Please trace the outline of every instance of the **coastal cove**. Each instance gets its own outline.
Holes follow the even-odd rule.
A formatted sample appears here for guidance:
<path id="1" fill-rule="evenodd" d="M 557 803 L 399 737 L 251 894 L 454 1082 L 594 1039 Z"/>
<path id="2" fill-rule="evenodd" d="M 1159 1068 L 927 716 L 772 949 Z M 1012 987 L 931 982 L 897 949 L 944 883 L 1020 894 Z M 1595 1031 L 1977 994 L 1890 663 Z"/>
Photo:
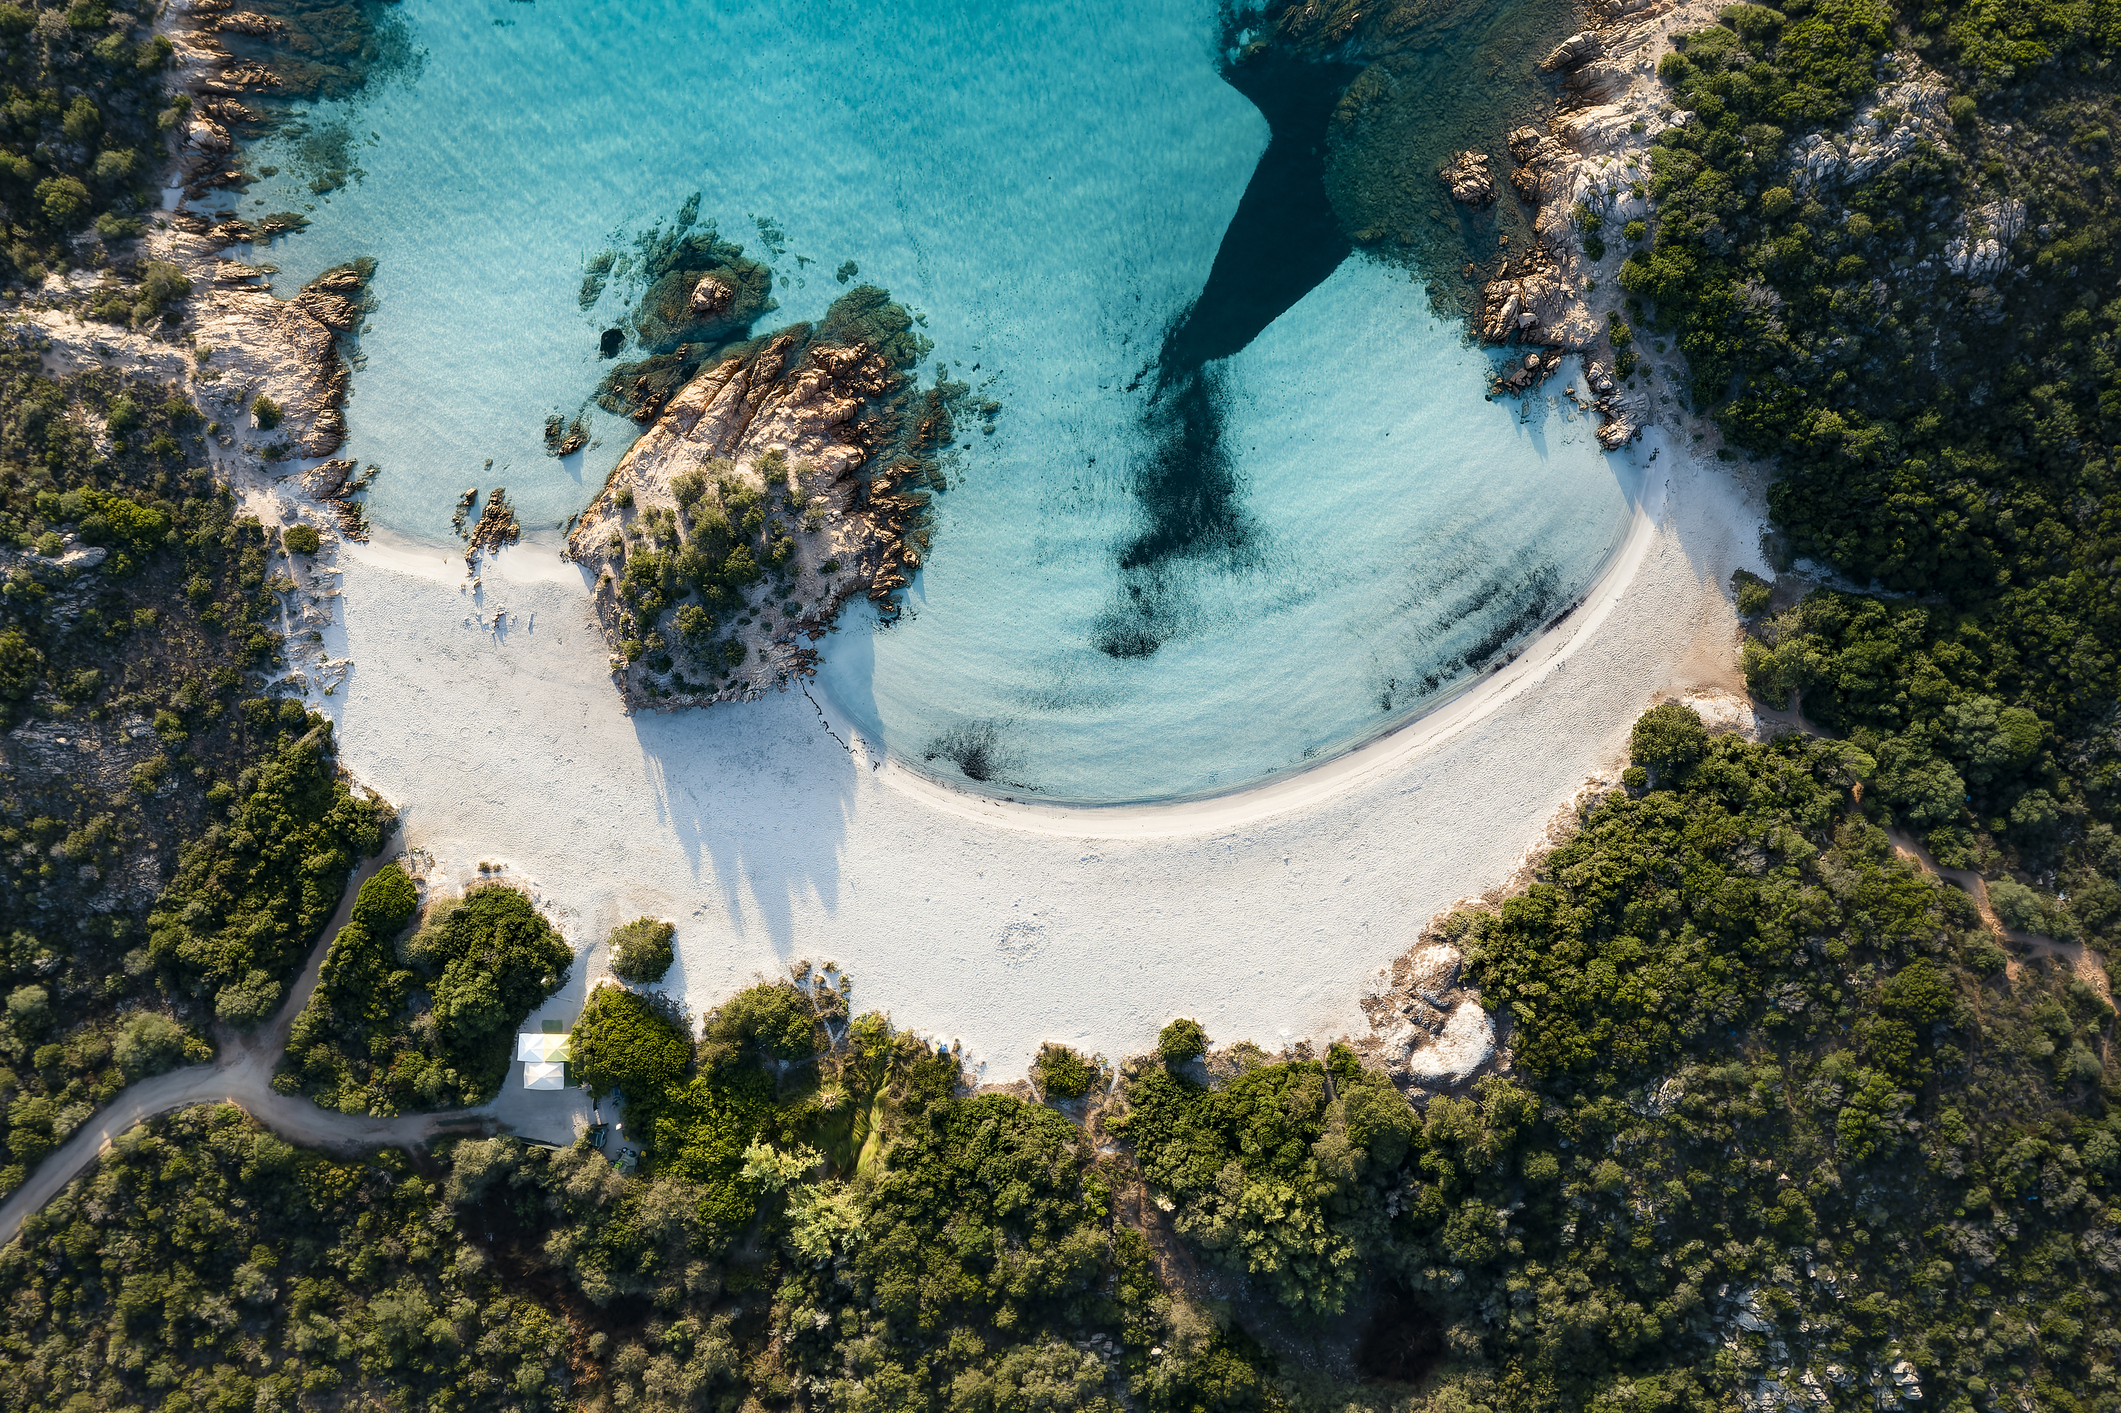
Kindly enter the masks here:
<path id="1" fill-rule="evenodd" d="M 383 543 L 344 549 L 343 621 L 324 630 L 324 652 L 356 664 L 324 709 L 336 718 L 347 768 L 401 805 L 407 832 L 460 882 L 485 860 L 569 903 L 562 930 L 580 948 L 634 915 L 675 919 L 678 963 L 665 983 L 695 1007 L 805 958 L 860 974 L 867 1002 L 964 1051 L 998 1079 L 1017 1075 L 1043 1038 L 1123 1054 L 1177 1009 L 1261 1043 L 1362 1031 L 1361 979 L 1408 947 L 1423 921 L 1465 893 L 1467 879 L 1504 881 L 1522 862 L 1541 822 L 1565 807 L 1587 780 L 1615 776 L 1648 679 L 1732 701 L 1734 620 L 1721 585 L 1735 567 L 1757 567 L 1758 512 L 1716 461 L 1685 456 L 1656 430 L 1637 449 L 1661 487 L 1614 575 L 1581 616 L 1527 653 L 1522 677 L 1506 671 L 1426 721 L 1332 766 L 1223 800 L 1132 809 L 1053 812 L 907 786 L 906 774 L 822 696 L 794 691 L 708 712 L 623 714 L 610 689 L 602 642 L 574 568 L 515 550 L 490 561 L 475 605 L 453 554 Z M 608 962 L 595 950 L 551 1006 L 562 1015 Z"/>
<path id="2" fill-rule="evenodd" d="M 360 254 L 377 260 L 342 455 L 383 469 L 367 504 L 378 530 L 434 544 L 464 488 L 506 486 L 531 552 L 595 495 L 635 429 L 594 404 L 604 330 L 629 330 L 623 263 L 583 309 L 584 264 L 690 212 L 773 269 L 775 308 L 754 330 L 815 318 L 859 275 L 909 306 L 935 350 L 920 378 L 962 381 L 986 413 L 962 418 L 931 506 L 935 541 L 888 632 L 857 607 L 825 642 L 815 690 L 896 761 L 976 790 L 1090 805 L 1222 793 L 1329 758 L 1436 704 L 1571 607 L 1618 545 L 1637 492 L 1632 464 L 1600 450 L 1591 417 L 1561 397 L 1487 403 L 1492 364 L 1402 264 L 1328 250 L 1328 275 L 1269 323 L 1167 387 L 1150 366 L 1250 230 L 1241 208 L 1270 135 L 1261 111 L 1220 74 L 1215 10 L 1193 3 L 1103 18 L 1030 5 L 1010 15 L 1011 53 L 992 54 L 993 16 L 889 9 L 848 33 L 805 11 L 708 19 L 653 5 L 587 16 L 410 5 L 400 14 L 424 57 L 416 72 L 310 112 L 308 128 L 349 131 L 362 176 L 317 199 L 295 140 L 267 140 L 253 158 L 279 172 L 255 183 L 242 208 L 308 207 L 309 230 L 266 248 L 283 285 Z M 1218 491 L 1208 535 L 1161 539 L 1170 407 L 1189 398 L 1184 439 Z M 592 438 L 581 452 L 547 457 L 540 432 L 555 415 Z M 793 619 L 817 606 L 742 605 Z"/>

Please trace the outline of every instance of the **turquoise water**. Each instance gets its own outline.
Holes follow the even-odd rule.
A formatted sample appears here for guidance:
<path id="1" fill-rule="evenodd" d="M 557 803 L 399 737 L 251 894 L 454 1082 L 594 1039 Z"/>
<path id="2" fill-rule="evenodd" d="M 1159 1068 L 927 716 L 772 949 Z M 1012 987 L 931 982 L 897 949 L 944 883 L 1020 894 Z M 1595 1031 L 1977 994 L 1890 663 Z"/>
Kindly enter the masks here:
<path id="1" fill-rule="evenodd" d="M 824 694 L 903 761 L 991 788 L 1087 802 L 1158 798 L 1231 788 L 1329 754 L 1417 710 L 1574 600 L 1620 536 L 1633 483 L 1564 412 L 1483 400 L 1489 359 L 1434 316 L 1410 273 L 1352 256 L 1233 357 L 1209 364 L 1242 552 L 1191 552 L 1130 572 L 1119 561 L 1142 531 L 1149 365 L 1202 287 L 1269 135 L 1265 119 L 1220 76 L 1213 4 L 781 6 L 726 14 L 677 3 L 532 4 L 408 1 L 401 14 L 424 58 L 412 76 L 309 114 L 312 132 L 343 123 L 362 177 L 320 200 L 294 151 L 246 197 L 264 211 L 314 206 L 310 231 L 273 249 L 285 287 L 358 253 L 380 261 L 344 453 L 383 465 L 369 514 L 386 532 L 441 543 L 462 488 L 506 484 L 527 531 L 555 527 L 585 503 L 632 437 L 631 425 L 592 409 L 596 445 L 562 462 L 542 454 L 544 417 L 583 409 L 598 377 L 597 335 L 623 312 L 619 283 L 589 312 L 576 308 L 584 259 L 669 217 L 696 190 L 704 220 L 778 271 L 780 310 L 759 327 L 823 313 L 843 261 L 921 312 L 937 358 L 1004 406 L 991 437 L 973 431 L 937 510 L 937 544 L 896 627 L 855 618 L 825 645 Z M 1154 651 L 1114 657 L 1112 627 L 1154 603 Z"/>

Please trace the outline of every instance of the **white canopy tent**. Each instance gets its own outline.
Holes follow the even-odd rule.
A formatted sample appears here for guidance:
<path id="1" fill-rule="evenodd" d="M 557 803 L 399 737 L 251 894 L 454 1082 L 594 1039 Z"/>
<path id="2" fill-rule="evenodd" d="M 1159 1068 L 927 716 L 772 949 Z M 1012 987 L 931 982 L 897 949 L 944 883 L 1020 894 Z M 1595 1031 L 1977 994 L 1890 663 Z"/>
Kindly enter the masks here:
<path id="1" fill-rule="evenodd" d="M 569 1047 L 570 1036 L 566 1034 L 525 1033 L 519 1033 L 515 1059 L 524 1062 L 563 1062 L 571 1058 Z"/>
<path id="2" fill-rule="evenodd" d="M 554 1062 L 526 1062 L 524 1068 L 524 1088 L 531 1090 L 546 1090 L 557 1091 L 565 1088 L 565 1064 Z"/>

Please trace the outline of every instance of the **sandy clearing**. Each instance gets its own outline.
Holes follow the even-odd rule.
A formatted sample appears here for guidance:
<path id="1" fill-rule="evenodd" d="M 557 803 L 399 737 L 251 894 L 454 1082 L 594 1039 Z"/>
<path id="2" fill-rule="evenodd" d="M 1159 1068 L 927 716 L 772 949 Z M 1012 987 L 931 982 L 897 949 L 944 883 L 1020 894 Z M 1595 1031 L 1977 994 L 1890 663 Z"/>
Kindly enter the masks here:
<path id="1" fill-rule="evenodd" d="M 408 837 L 460 885 L 482 860 L 503 864 L 567 906 L 562 926 L 589 958 L 543 1015 L 571 1016 L 604 964 L 599 942 L 615 923 L 646 913 L 677 921 L 680 959 L 669 980 L 696 1013 L 745 982 L 803 959 L 838 962 L 856 978 L 857 1001 L 937 1039 L 960 1039 L 988 1081 L 1020 1076 L 1041 1040 L 1060 1040 L 1113 1056 L 1142 1050 L 1172 1014 L 1197 1015 L 1220 1044 L 1246 1037 L 1264 1045 L 1362 1031 L 1361 983 L 1407 946 L 1434 911 L 1506 878 L 1584 781 L 1619 766 L 1628 727 L 1656 693 L 1696 686 L 1686 659 L 1700 641 L 1736 642 L 1724 584 L 1734 567 L 1760 569 L 1758 501 L 1722 463 L 1684 455 L 1660 428 L 1626 454 L 1648 463 L 1642 519 L 1599 597 L 1506 671 L 1432 716 L 1317 771 L 1223 799 L 1121 811 L 1021 811 L 945 790 L 885 761 L 826 700 L 794 692 L 694 713 L 625 715 L 616 697 L 579 572 L 532 543 L 490 561 L 476 595 L 446 548 L 348 546 L 341 621 L 324 631 L 328 649 L 355 662 L 346 688 L 320 705 L 337 716 L 347 767 L 403 808 Z"/>

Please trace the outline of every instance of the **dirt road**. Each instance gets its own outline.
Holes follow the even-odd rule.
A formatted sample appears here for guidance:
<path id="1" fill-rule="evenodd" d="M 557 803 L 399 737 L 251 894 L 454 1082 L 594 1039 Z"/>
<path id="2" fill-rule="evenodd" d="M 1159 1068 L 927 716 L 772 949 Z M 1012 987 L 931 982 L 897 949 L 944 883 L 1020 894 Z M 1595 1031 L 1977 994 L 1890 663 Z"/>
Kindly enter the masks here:
<path id="1" fill-rule="evenodd" d="M 247 1036 L 218 1032 L 219 1053 L 214 1064 L 191 1066 L 130 1085 L 43 1160 L 25 1184 L 0 1207 L 0 1246 L 13 1240 L 30 1214 L 40 1209 L 89 1166 L 116 1137 L 149 1117 L 203 1102 L 232 1103 L 289 1141 L 305 1146 L 347 1151 L 422 1144 L 442 1131 L 494 1132 L 511 1126 L 492 1112 L 501 1101 L 478 1108 L 380 1119 L 328 1112 L 305 1098 L 284 1096 L 271 1089 L 271 1080 L 294 1019 L 314 991 L 328 945 L 348 919 L 358 886 L 403 849 L 402 838 L 393 838 L 376 858 L 364 862 L 350 881 L 345 896 L 279 1011 L 269 1022 Z"/>

